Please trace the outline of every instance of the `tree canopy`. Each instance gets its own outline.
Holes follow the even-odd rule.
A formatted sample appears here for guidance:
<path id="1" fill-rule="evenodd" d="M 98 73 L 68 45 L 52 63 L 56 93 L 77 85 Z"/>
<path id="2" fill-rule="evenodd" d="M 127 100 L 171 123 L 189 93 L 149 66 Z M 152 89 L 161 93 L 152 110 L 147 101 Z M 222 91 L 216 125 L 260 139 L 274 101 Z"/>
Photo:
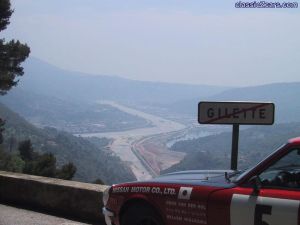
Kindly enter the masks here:
<path id="1" fill-rule="evenodd" d="M 25 44 L 20 43 L 18 40 L 11 40 L 6 42 L 4 38 L 0 40 L 0 95 L 6 94 L 12 87 L 17 85 L 18 81 L 16 77 L 24 75 L 23 68 L 20 64 L 25 61 L 25 59 L 29 56 L 30 52 L 30 48 Z M 11 15 L 12 15 L 13 11 L 9 0 L 0 0 L 0 32 L 7 28 L 10 22 L 9 21 Z"/>
<path id="2" fill-rule="evenodd" d="M 29 139 L 24 141 L 23 141 L 19 143 L 19 145 L 18 149 L 20 153 L 20 156 L 23 161 L 29 161 L 34 159 L 35 158 L 34 155 L 34 151 L 30 140 Z"/>
<path id="3" fill-rule="evenodd" d="M 8 0 L 1 0 L 0 3 L 0 31 L 1 31 L 5 29 L 6 29 L 6 28 L 9 23 L 9 19 L 13 12 L 13 10 L 11 10 L 11 8 L 10 1 Z"/>
<path id="4" fill-rule="evenodd" d="M 35 151 L 34 150 L 30 139 L 23 141 L 19 143 L 19 148 L 18 146 L 19 155 L 14 155 L 13 159 L 11 155 L 2 161 L 6 163 L 2 167 L 7 170 L 15 170 L 21 168 L 21 172 L 34 175 L 49 177 L 54 177 L 67 180 L 71 180 L 75 174 L 77 169 L 75 165 L 71 162 L 68 163 L 61 166 L 61 168 L 57 168 L 56 161 L 56 157 L 51 153 L 47 153 L 41 154 Z M 20 161 L 24 163 L 17 167 L 15 164 L 20 165 Z M 16 161 L 19 156 L 20 160 Z M 0 168 L 1 170 L 1 163 Z"/>

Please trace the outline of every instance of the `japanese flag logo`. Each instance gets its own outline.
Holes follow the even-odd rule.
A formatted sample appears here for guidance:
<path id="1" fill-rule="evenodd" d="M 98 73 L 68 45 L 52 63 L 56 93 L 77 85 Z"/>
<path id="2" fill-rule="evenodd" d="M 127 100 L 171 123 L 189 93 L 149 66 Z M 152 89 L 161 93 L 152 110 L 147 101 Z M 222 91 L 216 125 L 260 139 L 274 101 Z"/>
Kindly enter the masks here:
<path id="1" fill-rule="evenodd" d="M 193 188 L 191 187 L 181 187 L 179 191 L 178 198 L 179 199 L 190 200 L 190 198 L 192 191 Z"/>

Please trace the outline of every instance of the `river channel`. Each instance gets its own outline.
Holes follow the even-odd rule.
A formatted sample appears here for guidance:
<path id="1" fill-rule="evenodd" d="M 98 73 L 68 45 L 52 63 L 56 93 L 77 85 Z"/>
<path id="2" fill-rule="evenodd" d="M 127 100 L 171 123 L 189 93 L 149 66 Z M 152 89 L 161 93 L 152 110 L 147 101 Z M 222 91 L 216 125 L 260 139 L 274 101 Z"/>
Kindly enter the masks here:
<path id="1" fill-rule="evenodd" d="M 93 133 L 81 134 L 82 137 L 103 137 L 112 138 L 113 142 L 111 145 L 111 150 L 124 161 L 128 163 L 130 166 L 137 179 L 138 180 L 142 180 L 151 179 L 153 175 L 147 166 L 136 153 L 133 149 L 133 145 L 140 140 L 150 137 L 154 135 L 165 134 L 186 129 L 185 125 L 150 114 L 131 108 L 115 102 L 109 101 L 100 101 L 99 104 L 107 104 L 127 113 L 143 118 L 149 122 L 152 126 L 150 127 L 134 129 L 125 131 L 115 132 Z"/>

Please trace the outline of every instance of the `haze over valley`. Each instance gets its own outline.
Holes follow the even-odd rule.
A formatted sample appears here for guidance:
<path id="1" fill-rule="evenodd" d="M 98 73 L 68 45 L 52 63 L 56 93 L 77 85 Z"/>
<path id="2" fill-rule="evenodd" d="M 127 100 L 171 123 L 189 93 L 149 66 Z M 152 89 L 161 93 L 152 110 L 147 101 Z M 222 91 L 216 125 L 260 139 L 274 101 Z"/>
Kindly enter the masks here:
<path id="1" fill-rule="evenodd" d="M 1 118 L 5 119 L 4 146 L 13 152 L 17 151 L 17 142 L 30 138 L 35 149 L 41 152 L 51 152 L 56 155 L 58 164 L 62 165 L 69 160 L 76 164 L 77 170 L 74 179 L 89 182 L 99 179 L 108 184 L 134 180 L 142 180 L 157 176 L 162 173 L 186 169 L 228 169 L 230 164 L 230 156 L 231 127 L 218 125 L 198 125 L 197 120 L 197 105 L 200 100 L 220 100 L 271 101 L 275 103 L 276 109 L 275 117 L 276 125 L 268 127 L 242 127 L 240 144 L 241 148 L 239 161 L 241 169 L 247 167 L 263 157 L 287 139 L 299 135 L 300 131 L 300 103 L 297 99 L 300 93 L 300 83 L 279 83 L 247 87 L 237 87 L 179 84 L 131 80 L 117 77 L 91 75 L 63 70 L 35 58 L 29 58 L 24 65 L 25 75 L 21 78 L 18 86 L 0 99 Z M 258 147 L 253 149 L 254 144 Z"/>

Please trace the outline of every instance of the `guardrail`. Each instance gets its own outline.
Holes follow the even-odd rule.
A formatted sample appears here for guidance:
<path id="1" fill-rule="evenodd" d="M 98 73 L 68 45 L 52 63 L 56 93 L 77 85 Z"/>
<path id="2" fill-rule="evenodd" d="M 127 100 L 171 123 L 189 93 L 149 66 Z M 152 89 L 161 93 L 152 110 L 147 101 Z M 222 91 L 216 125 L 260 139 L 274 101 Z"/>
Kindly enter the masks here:
<path id="1" fill-rule="evenodd" d="M 102 209 L 103 205 L 102 200 L 103 191 L 107 188 L 107 186 L 73 181 L 69 181 L 58 179 L 42 177 L 23 174 L 0 171 L 0 201 L 29 205 L 41 209 L 46 210 L 63 215 L 75 217 L 85 220 L 103 222 L 104 218 L 102 214 Z"/>

